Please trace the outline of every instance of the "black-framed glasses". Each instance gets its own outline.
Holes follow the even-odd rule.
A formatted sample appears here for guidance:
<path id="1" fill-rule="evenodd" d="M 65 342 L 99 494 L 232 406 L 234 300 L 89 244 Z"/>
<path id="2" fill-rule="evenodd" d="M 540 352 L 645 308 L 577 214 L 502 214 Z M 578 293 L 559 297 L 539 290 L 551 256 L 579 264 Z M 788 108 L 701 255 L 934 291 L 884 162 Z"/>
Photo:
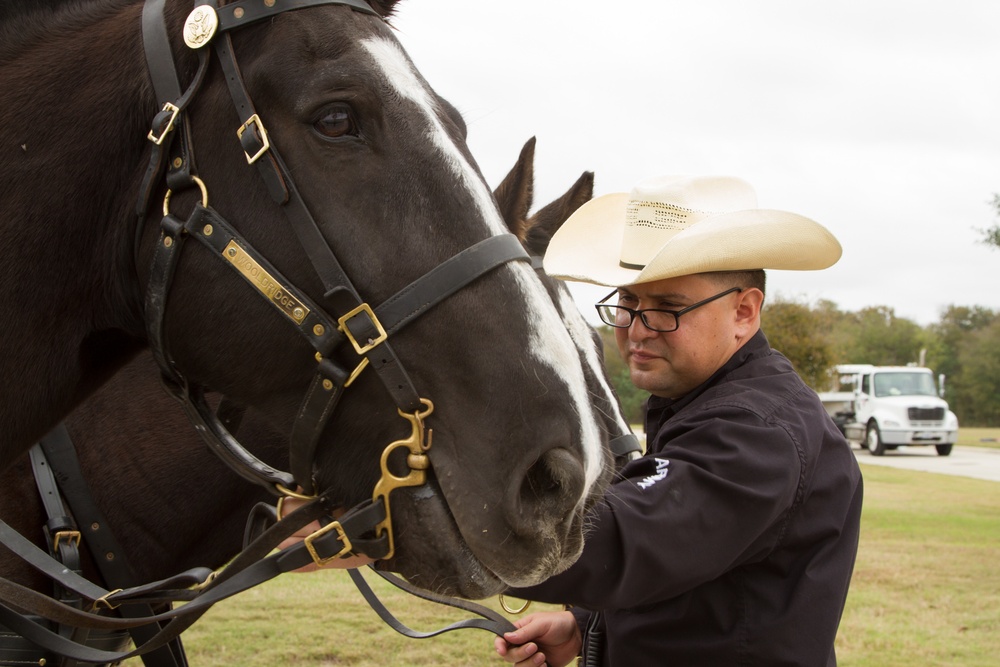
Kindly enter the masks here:
<path id="1" fill-rule="evenodd" d="M 639 316 L 646 327 L 651 330 L 659 332 L 672 332 L 678 328 L 680 316 L 731 293 L 736 292 L 741 292 L 743 288 L 733 287 L 677 311 L 660 309 L 647 309 L 635 310 L 619 305 L 603 303 L 619 293 L 617 289 L 596 304 L 597 311 L 602 321 L 615 328 L 626 328 L 630 327 L 635 317 Z"/>

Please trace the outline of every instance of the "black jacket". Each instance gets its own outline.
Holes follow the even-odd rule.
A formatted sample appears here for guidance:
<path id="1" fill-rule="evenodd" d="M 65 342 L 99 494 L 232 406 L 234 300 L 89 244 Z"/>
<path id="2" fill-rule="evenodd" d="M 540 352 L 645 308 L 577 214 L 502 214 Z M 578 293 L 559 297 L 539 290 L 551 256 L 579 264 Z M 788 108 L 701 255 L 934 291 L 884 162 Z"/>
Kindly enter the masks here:
<path id="1" fill-rule="evenodd" d="M 618 667 L 660 666 L 835 666 L 834 641 L 847 594 L 858 544 L 862 497 L 861 473 L 853 454 L 813 391 L 799 378 L 786 358 L 771 348 L 760 331 L 703 385 L 678 401 L 651 397 L 646 410 L 647 454 L 627 466 L 595 510 L 581 559 L 568 570 L 538 586 L 514 592 L 520 597 L 602 611 L 604 665 Z"/>

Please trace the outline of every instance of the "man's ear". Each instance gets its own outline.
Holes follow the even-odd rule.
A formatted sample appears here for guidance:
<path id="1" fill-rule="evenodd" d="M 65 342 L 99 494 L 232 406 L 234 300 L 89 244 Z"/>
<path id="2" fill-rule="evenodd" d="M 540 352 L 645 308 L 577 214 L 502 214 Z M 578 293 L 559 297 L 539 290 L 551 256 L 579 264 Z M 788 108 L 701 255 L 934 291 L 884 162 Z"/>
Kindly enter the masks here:
<path id="1" fill-rule="evenodd" d="M 762 291 L 756 288 L 749 288 L 740 292 L 736 311 L 736 323 L 742 337 L 748 337 L 757 331 L 760 325 L 760 315 L 764 299 L 764 295 Z"/>

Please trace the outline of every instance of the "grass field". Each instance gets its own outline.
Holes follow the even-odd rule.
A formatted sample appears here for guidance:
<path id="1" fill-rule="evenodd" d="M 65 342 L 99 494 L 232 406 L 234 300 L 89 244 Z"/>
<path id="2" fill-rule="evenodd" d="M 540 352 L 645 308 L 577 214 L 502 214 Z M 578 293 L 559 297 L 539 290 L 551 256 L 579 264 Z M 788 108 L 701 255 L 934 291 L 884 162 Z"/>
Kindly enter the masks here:
<path id="1" fill-rule="evenodd" d="M 980 446 L 983 447 L 1000 448 L 1000 428 L 973 428 L 959 427 L 959 434 L 958 445 Z"/>
<path id="2" fill-rule="evenodd" d="M 854 579 L 837 642 L 840 665 L 845 667 L 948 666 L 994 667 L 1000 655 L 1000 484 L 957 477 L 865 466 L 866 493 L 861 542 Z M 344 572 L 324 572 L 307 575 L 287 575 L 217 606 L 184 636 L 192 667 L 354 666 L 365 667 L 440 665 L 481 666 L 503 664 L 493 655 L 491 635 L 479 630 L 465 630 L 426 640 L 407 640 L 383 625 L 361 599 Z M 386 589 L 380 580 L 372 583 L 402 620 L 418 630 L 430 630 L 463 616 Z M 140 667 L 136 658 L 127 667 Z"/>

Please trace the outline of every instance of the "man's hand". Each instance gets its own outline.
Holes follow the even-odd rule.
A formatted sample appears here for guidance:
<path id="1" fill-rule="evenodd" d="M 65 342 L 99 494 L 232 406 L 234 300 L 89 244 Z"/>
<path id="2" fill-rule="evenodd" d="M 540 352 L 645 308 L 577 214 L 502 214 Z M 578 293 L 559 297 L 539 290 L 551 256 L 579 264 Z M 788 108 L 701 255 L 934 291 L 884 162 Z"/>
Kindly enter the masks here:
<path id="1" fill-rule="evenodd" d="M 507 662 L 522 667 L 563 667 L 571 662 L 578 656 L 582 646 L 582 638 L 575 617 L 568 611 L 561 612 L 541 612 L 530 614 L 515 622 L 516 630 L 495 639 L 495 647 L 498 654 Z"/>
<path id="2" fill-rule="evenodd" d="M 298 569 L 294 572 L 310 572 L 322 569 L 352 569 L 371 564 L 376 561 L 364 555 L 353 555 L 348 557 L 335 559 L 322 566 L 318 566 L 315 562 Z M 279 544 L 279 549 L 284 549 L 296 545 L 321 528 L 317 520 L 301 528 Z M 281 509 L 282 515 L 286 515 L 304 505 L 307 501 L 289 497 L 282 502 Z M 342 510 L 334 513 L 335 519 L 343 514 Z"/>

